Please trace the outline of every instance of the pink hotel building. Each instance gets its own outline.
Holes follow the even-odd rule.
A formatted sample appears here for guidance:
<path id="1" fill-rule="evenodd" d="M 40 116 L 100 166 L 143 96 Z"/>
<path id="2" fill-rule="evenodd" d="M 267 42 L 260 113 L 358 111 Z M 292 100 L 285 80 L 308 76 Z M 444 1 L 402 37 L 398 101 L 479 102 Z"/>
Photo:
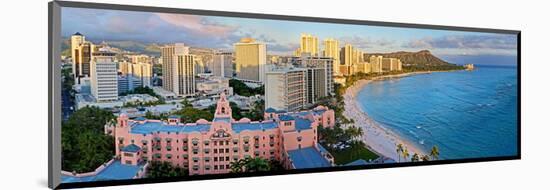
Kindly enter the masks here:
<path id="1" fill-rule="evenodd" d="M 116 151 L 116 156 L 120 158 L 121 164 L 134 166 L 149 160 L 156 160 L 169 162 L 176 166 L 187 168 L 190 175 L 230 173 L 230 162 L 249 157 L 258 157 L 280 161 L 286 169 L 296 169 L 326 167 L 333 166 L 333 157 L 318 142 L 318 127 L 333 127 L 335 123 L 334 111 L 322 106 L 317 107 L 312 110 L 299 112 L 289 112 L 279 111 L 269 108 L 265 111 L 264 121 L 251 121 L 247 117 L 237 121 L 232 118 L 230 104 L 223 92 L 217 104 L 213 121 L 201 119 L 194 123 L 180 123 L 179 117 L 169 117 L 167 121 L 153 120 L 147 120 L 143 118 L 129 119 L 124 113 L 119 116 L 112 132 L 115 137 Z"/>

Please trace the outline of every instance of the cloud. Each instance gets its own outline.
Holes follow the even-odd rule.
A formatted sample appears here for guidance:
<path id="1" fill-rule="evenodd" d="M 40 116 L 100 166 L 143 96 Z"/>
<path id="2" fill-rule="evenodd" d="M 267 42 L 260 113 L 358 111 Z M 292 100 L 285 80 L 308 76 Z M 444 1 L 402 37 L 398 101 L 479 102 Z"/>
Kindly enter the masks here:
<path id="1" fill-rule="evenodd" d="M 517 48 L 516 37 L 513 35 L 506 35 L 495 34 L 491 35 L 451 35 L 434 38 L 430 37 L 412 40 L 403 44 L 402 48 L 422 49 L 439 50 L 448 54 L 455 52 L 458 54 L 508 54 L 515 53 Z"/>
<path id="2" fill-rule="evenodd" d="M 346 44 L 350 44 L 360 49 L 384 49 L 392 47 L 396 45 L 396 42 L 392 40 L 382 39 L 374 39 L 369 37 L 351 36 L 349 37 L 341 37 L 338 39 L 341 43 L 341 47 L 342 46 Z"/>
<path id="3" fill-rule="evenodd" d="M 173 25 L 174 26 L 183 28 L 196 35 L 211 36 L 226 37 L 236 30 L 238 28 L 234 26 L 227 26 L 208 21 L 205 17 L 194 15 L 173 14 L 161 13 L 155 13 L 160 19 L 164 21 Z"/>

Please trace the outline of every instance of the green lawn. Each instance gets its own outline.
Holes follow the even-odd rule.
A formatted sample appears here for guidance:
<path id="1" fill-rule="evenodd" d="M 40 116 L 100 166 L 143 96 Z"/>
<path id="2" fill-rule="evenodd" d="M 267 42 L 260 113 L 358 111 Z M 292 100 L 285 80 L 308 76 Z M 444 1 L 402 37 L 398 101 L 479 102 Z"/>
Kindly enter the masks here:
<path id="1" fill-rule="evenodd" d="M 343 165 L 349 163 L 358 159 L 362 159 L 366 161 L 370 161 L 369 160 L 378 158 L 379 156 L 366 148 L 363 146 L 353 146 L 349 148 L 341 151 L 333 151 L 331 152 L 335 159 L 335 163 L 338 165 Z"/>

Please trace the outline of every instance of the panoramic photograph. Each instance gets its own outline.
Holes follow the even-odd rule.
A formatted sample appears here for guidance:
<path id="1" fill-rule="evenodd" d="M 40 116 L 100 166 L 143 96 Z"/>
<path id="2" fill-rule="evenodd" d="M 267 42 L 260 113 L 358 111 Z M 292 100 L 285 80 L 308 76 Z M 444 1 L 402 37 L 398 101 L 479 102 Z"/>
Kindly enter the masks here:
<path id="1" fill-rule="evenodd" d="M 518 35 L 478 32 L 265 19 L 63 7 L 61 11 L 61 64 L 62 99 L 61 148 L 61 182 L 66 183 L 155 178 L 185 177 L 199 175 L 280 172 L 321 168 L 357 168 L 361 166 L 518 156 Z"/>

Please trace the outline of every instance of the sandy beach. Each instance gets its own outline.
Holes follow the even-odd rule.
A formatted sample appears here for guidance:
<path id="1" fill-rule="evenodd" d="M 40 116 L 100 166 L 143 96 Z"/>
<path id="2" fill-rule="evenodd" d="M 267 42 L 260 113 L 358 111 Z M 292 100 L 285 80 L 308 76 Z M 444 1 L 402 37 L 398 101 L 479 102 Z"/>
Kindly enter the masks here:
<path id="1" fill-rule="evenodd" d="M 396 151 L 396 144 L 403 144 L 408 150 L 410 155 L 407 160 L 410 161 L 410 157 L 415 153 L 422 155 L 426 154 L 426 152 L 400 137 L 400 136 L 387 129 L 369 117 L 367 113 L 363 111 L 359 104 L 356 103 L 355 97 L 363 87 L 372 81 L 377 80 L 385 80 L 390 78 L 402 77 L 419 74 L 426 74 L 431 72 L 415 72 L 411 73 L 407 73 L 395 75 L 376 77 L 369 80 L 364 80 L 358 81 L 352 86 L 346 89 L 344 96 L 345 110 L 343 114 L 350 119 L 354 120 L 356 126 L 362 127 L 364 132 L 362 139 L 370 148 L 372 150 L 386 157 L 391 158 L 399 162 L 399 158 Z M 403 157 L 401 155 L 400 161 L 404 161 Z"/>

